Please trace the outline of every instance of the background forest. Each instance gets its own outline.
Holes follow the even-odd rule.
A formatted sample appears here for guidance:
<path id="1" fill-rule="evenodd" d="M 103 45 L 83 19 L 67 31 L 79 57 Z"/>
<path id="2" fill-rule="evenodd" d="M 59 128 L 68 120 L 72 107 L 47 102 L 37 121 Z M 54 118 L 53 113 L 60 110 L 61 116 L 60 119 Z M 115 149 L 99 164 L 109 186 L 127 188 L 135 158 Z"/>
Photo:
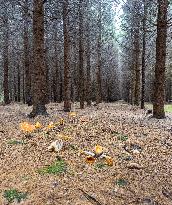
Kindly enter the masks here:
<path id="1" fill-rule="evenodd" d="M 144 101 L 149 102 L 153 102 L 156 98 L 156 104 L 161 106 L 157 108 L 154 102 L 154 109 L 160 109 L 156 117 L 163 117 L 162 105 L 163 101 L 169 102 L 172 98 L 172 56 L 171 39 L 172 11 L 170 1 L 162 0 L 157 1 L 153 0 L 130 1 L 116 0 L 66 0 L 62 1 L 48 0 L 40 0 L 36 1 L 28 0 L 2 0 L 0 6 L 0 24 L 1 28 L 0 33 L 1 37 L 0 46 L 0 58 L 1 76 L 0 83 L 1 101 L 7 104 L 13 101 L 36 105 L 41 105 L 34 109 L 31 116 L 44 112 L 46 108 L 42 105 L 50 102 L 60 102 L 64 101 L 64 110 L 68 112 L 71 108 L 71 102 L 80 101 L 80 107 L 84 108 L 84 100 L 89 106 L 93 100 L 98 104 L 102 101 L 111 102 L 121 99 L 135 105 L 141 105 L 144 109 Z M 166 71 L 164 62 L 166 58 Z M 156 65 L 161 65 L 159 70 Z M 159 33 L 159 43 L 158 40 L 158 31 Z"/>

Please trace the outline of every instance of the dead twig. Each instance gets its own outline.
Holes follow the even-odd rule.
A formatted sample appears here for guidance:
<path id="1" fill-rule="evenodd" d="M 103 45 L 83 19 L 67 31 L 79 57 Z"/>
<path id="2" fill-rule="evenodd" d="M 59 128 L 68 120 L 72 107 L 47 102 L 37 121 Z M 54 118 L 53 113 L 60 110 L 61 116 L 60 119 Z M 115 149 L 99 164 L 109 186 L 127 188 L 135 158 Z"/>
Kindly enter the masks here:
<path id="1" fill-rule="evenodd" d="M 95 199 L 95 198 L 91 196 L 87 193 L 81 189 L 79 189 L 88 200 L 94 205 L 102 205 L 102 203 L 101 203 Z"/>

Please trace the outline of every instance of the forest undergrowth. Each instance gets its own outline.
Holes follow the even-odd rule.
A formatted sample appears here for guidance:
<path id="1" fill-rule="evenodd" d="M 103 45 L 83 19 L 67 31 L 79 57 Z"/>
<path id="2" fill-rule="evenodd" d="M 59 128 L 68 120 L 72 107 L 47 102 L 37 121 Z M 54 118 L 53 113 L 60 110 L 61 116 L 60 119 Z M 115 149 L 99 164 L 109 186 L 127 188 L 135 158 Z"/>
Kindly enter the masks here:
<path id="1" fill-rule="evenodd" d="M 39 116 L 34 119 L 29 119 L 27 116 L 32 109 L 22 104 L 13 104 L 6 106 L 0 106 L 0 194 L 0 204 L 4 205 L 9 204 L 40 205 L 126 205 L 172 205 L 172 134 L 171 123 L 172 115 L 168 114 L 166 119 L 160 120 L 154 119 L 146 115 L 146 111 L 120 102 L 116 103 L 101 104 L 97 106 L 88 107 L 82 110 L 76 106 L 75 110 L 68 114 L 63 111 L 63 105 L 54 103 L 47 105 L 49 116 L 47 117 Z"/>

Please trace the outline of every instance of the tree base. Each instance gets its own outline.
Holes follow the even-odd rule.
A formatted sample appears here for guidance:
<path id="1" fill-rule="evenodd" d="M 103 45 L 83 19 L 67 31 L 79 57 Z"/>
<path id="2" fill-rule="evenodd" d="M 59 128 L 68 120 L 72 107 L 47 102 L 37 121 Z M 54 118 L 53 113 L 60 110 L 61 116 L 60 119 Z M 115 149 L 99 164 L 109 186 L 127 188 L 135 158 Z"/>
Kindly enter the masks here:
<path id="1" fill-rule="evenodd" d="M 161 119 L 165 119 L 167 117 L 165 116 L 153 115 L 152 118 Z"/>
<path id="2" fill-rule="evenodd" d="M 71 110 L 71 103 L 68 99 L 68 101 L 64 101 L 64 112 L 70 112 Z"/>
<path id="3" fill-rule="evenodd" d="M 33 110 L 32 111 L 28 116 L 29 118 L 33 118 L 39 115 L 48 116 L 48 113 L 47 113 L 45 105 L 35 105 L 37 106 L 33 106 Z"/>

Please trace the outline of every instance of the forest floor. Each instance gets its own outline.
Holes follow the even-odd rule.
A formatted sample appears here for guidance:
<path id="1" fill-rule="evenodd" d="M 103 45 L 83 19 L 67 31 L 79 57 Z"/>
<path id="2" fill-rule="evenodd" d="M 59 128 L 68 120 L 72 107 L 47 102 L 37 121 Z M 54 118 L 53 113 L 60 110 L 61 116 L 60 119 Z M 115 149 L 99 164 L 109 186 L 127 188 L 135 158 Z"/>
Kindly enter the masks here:
<path id="1" fill-rule="evenodd" d="M 145 115 L 145 112 L 135 107 L 131 107 L 123 102 L 108 104 L 102 104 L 81 110 L 76 108 L 77 118 L 72 122 L 68 115 L 62 111 L 62 104 L 48 104 L 49 117 L 45 117 L 39 116 L 35 119 L 28 119 L 26 114 L 30 112 L 31 108 L 21 104 L 14 104 L 7 106 L 0 106 L 0 205 L 13 204 L 17 204 L 17 201 L 25 205 L 168 205 L 172 204 L 172 121 L 172 114 L 168 114 L 168 118 L 161 120 L 153 119 Z M 104 160 L 97 158 L 93 164 L 90 164 L 85 160 L 87 156 L 80 150 L 93 151 L 96 145 L 101 145 L 104 149 L 104 153 L 113 158 L 113 166 L 109 166 Z M 49 125 L 49 130 L 41 128 L 29 135 L 27 135 L 20 130 L 19 125 L 22 122 L 29 122 L 34 124 L 38 121 L 45 127 L 51 122 L 58 122 L 62 117 L 65 121 L 64 125 L 60 125 L 51 129 Z M 48 147 L 54 140 L 58 140 L 59 133 L 63 133 L 62 141 L 65 141 L 62 148 L 58 153 L 48 152 Z"/>

